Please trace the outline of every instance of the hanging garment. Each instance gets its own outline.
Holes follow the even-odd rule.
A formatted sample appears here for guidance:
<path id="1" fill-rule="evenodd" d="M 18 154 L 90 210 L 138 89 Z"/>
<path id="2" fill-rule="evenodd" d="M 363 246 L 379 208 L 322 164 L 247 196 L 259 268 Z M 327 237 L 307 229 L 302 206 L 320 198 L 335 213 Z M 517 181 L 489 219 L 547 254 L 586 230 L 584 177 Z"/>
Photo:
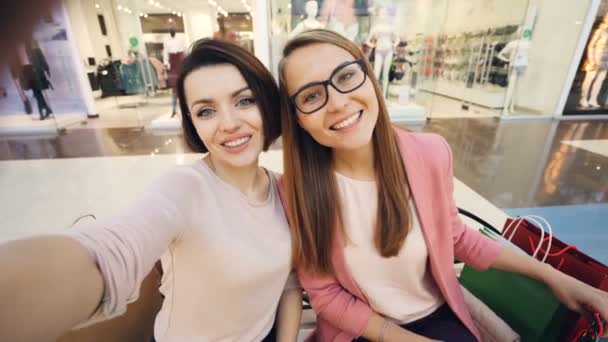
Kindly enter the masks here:
<path id="1" fill-rule="evenodd" d="M 149 59 L 156 73 L 158 80 L 158 88 L 163 89 L 167 88 L 167 80 L 168 76 L 167 71 L 165 67 L 160 60 L 159 61 L 156 57 L 152 57 Z"/>
<path id="2" fill-rule="evenodd" d="M 105 64 L 99 64 L 97 72 L 97 77 L 99 85 L 102 91 L 102 98 L 110 96 L 117 96 L 124 95 L 125 93 L 121 75 L 120 72 L 120 68 L 121 62 L 118 60 Z"/>
<path id="3" fill-rule="evenodd" d="M 140 94 L 145 92 L 145 86 L 143 77 L 141 69 L 141 62 L 137 61 L 129 64 L 121 64 L 120 71 L 121 77 L 123 81 L 125 92 L 128 95 L 136 94 Z"/>

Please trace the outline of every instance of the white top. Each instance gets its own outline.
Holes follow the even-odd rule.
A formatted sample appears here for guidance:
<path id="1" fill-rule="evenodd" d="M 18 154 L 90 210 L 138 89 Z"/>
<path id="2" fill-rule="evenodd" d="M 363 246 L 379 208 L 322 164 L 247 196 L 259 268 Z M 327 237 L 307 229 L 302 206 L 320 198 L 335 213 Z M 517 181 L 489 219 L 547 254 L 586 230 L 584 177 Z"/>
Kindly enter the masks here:
<path id="1" fill-rule="evenodd" d="M 158 342 L 225 341 L 260 341 L 269 333 L 274 322 L 279 300 L 284 289 L 299 287 L 294 274 L 288 278 L 291 268 L 291 242 L 289 229 L 278 193 L 276 175 L 269 173 L 271 180 L 268 198 L 262 202 L 251 202 L 239 190 L 220 179 L 204 162 L 199 161 L 192 165 L 177 167 L 163 176 L 130 208 L 109 220 L 99 221 L 90 226 L 75 229 L 67 234 L 81 242 L 97 260 L 104 280 L 104 294 L 102 304 L 89 323 L 118 316 L 125 312 L 128 303 L 135 301 L 142 281 L 162 255 L 162 265 L 164 272 L 160 289 L 165 298 L 155 323 L 155 337 Z"/>
<path id="2" fill-rule="evenodd" d="M 510 66 L 519 67 L 528 66 L 529 61 L 529 54 L 531 47 L 531 41 L 527 40 L 519 39 L 521 40 L 510 41 L 500 53 L 501 55 L 505 55 L 509 56 Z"/>
<path id="3" fill-rule="evenodd" d="M 345 250 L 345 260 L 353 278 L 368 300 L 373 310 L 393 320 L 398 324 L 406 324 L 425 317 L 432 313 L 445 302 L 432 277 L 430 270 L 428 252 L 418 219 L 414 204 L 410 200 L 410 205 L 413 221 L 412 227 L 398 256 L 386 259 L 380 255 L 374 245 L 373 239 L 377 207 L 377 191 L 376 182 L 356 180 L 337 174 L 337 180 L 341 198 L 343 220 L 348 241 Z"/>
<path id="4" fill-rule="evenodd" d="M 187 48 L 184 39 L 178 35 L 174 37 L 169 37 L 163 41 L 163 59 L 165 64 L 169 66 L 169 54 L 183 52 L 185 52 Z"/>

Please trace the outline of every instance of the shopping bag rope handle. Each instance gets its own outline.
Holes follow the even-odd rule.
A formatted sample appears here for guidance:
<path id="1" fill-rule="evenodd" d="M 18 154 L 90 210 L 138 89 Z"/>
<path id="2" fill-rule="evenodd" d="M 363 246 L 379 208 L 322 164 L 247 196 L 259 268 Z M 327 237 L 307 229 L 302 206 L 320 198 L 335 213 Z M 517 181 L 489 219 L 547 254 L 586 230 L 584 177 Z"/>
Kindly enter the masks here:
<path id="1" fill-rule="evenodd" d="M 548 234 L 549 239 L 548 244 L 548 250 L 552 249 L 551 248 L 553 231 L 552 232 L 552 227 L 547 220 L 540 216 L 536 215 L 526 215 L 514 218 L 505 229 L 503 235 L 507 240 L 511 241 L 520 227 L 521 226 L 521 222 L 526 221 L 530 223 L 540 229 L 541 236 L 541 240 L 538 246 L 534 250 L 532 257 L 536 258 L 541 249 L 544 240 L 545 234 L 545 226 L 543 226 L 541 222 L 545 223 Z M 544 257 L 540 261 L 544 263 L 548 257 L 548 253 L 545 253 Z M 506 236 L 509 231 L 511 231 L 511 233 L 509 237 Z M 515 224 L 512 231 L 511 227 Z"/>
<path id="2" fill-rule="evenodd" d="M 566 245 L 568 246 L 559 251 L 552 253 L 548 253 L 549 256 L 554 257 L 562 255 L 566 253 L 567 251 L 572 250 L 578 250 L 578 248 L 574 245 Z M 535 244 L 534 243 L 532 236 L 528 236 L 529 242 L 532 249 L 533 249 Z M 542 242 L 543 243 L 549 240 L 551 238 L 550 236 L 545 238 Z M 541 253 L 546 253 L 546 251 L 541 248 Z"/>
<path id="3" fill-rule="evenodd" d="M 593 313 L 592 315 L 598 328 L 598 331 L 590 331 L 590 329 L 582 329 L 578 331 L 573 340 L 573 342 L 578 342 L 585 334 L 590 332 L 593 334 L 593 338 L 597 340 L 600 337 L 604 335 L 604 324 L 599 314 L 600 313 Z"/>

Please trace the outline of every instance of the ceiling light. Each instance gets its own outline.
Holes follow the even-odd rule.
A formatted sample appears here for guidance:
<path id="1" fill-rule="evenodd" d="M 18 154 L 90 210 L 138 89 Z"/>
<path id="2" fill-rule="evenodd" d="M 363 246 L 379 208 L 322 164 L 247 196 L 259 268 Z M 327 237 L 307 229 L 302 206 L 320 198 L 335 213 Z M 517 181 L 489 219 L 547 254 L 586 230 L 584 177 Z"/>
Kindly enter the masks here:
<path id="1" fill-rule="evenodd" d="M 151 5 L 155 5 L 155 1 L 154 0 L 150 0 L 147 2 Z"/>
<path id="2" fill-rule="evenodd" d="M 148 18 L 148 14 L 144 14 L 144 18 Z"/>
<path id="3" fill-rule="evenodd" d="M 122 5 L 118 5 L 117 8 L 119 11 L 122 11 L 123 9 Z"/>
<path id="4" fill-rule="evenodd" d="M 290 4 L 287 5 L 288 8 L 292 8 L 292 5 Z"/>
<path id="5" fill-rule="evenodd" d="M 95 5 L 96 10 L 97 9 L 101 8 L 100 7 L 100 6 L 97 2 Z"/>
<path id="6" fill-rule="evenodd" d="M 178 17 L 182 17 L 182 13 L 180 12 L 178 12 L 177 15 Z"/>

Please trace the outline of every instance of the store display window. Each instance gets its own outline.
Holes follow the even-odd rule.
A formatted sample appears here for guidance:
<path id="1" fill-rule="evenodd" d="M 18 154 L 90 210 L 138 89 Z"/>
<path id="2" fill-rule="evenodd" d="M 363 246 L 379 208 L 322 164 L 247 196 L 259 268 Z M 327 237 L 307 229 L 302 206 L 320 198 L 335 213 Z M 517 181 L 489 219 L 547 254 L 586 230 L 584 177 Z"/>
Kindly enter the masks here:
<path id="1" fill-rule="evenodd" d="M 582 32 L 581 22 L 586 16 L 590 1 L 583 1 L 575 6 L 564 0 L 556 0 L 550 4 L 542 1 L 511 0 L 272 0 L 270 8 L 271 44 L 271 65 L 275 75 L 282 50 L 287 40 L 303 31 L 318 28 L 333 30 L 350 39 L 360 46 L 373 66 L 373 71 L 380 83 L 392 116 L 401 117 L 491 117 L 522 115 L 554 114 L 558 104 L 578 40 Z M 560 44 L 555 44 L 556 37 L 560 37 Z"/>
<path id="2" fill-rule="evenodd" d="M 568 96 L 564 111 L 564 115 L 587 115 L 608 114 L 608 86 L 605 81 L 608 70 L 608 1 L 603 0 L 597 13 L 594 24 L 586 44 L 584 53 L 578 64 L 577 72 Z"/>

